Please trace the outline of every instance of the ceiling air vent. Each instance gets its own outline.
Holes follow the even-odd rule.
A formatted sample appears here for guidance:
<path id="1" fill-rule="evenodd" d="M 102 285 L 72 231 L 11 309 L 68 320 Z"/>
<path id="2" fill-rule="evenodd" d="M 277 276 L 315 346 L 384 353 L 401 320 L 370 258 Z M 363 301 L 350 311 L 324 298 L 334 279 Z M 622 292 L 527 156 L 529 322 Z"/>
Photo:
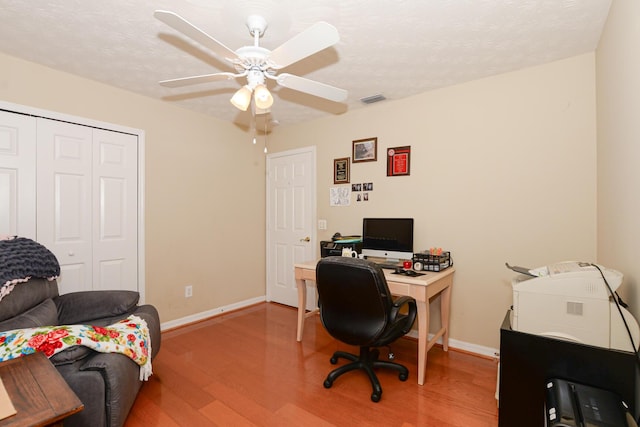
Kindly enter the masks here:
<path id="1" fill-rule="evenodd" d="M 386 99 L 384 95 L 380 94 L 370 96 L 361 98 L 360 101 L 365 104 L 371 104 L 377 102 L 382 101 Z"/>

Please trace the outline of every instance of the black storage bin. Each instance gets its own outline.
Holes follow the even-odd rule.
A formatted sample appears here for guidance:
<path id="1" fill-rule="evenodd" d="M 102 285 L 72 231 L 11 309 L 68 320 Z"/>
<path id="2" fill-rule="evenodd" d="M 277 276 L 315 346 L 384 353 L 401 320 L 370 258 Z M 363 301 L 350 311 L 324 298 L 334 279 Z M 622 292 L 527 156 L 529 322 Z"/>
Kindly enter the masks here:
<path id="1" fill-rule="evenodd" d="M 320 246 L 321 256 L 322 258 L 330 256 L 342 256 L 342 248 L 349 248 L 355 251 L 359 254 L 362 252 L 362 241 L 347 243 L 342 243 L 339 241 L 321 241 Z"/>

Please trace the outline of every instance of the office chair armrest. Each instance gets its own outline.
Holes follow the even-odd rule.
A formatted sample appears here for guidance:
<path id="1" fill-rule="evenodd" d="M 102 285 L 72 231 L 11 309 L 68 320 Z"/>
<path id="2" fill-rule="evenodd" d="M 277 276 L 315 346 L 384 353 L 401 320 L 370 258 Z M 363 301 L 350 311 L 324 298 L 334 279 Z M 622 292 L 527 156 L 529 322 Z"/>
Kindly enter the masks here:
<path id="1" fill-rule="evenodd" d="M 394 300 L 390 314 L 391 319 L 396 319 L 400 311 L 403 306 L 407 306 L 409 311 L 413 311 L 417 310 L 415 299 L 411 297 L 407 296 L 400 296 Z"/>

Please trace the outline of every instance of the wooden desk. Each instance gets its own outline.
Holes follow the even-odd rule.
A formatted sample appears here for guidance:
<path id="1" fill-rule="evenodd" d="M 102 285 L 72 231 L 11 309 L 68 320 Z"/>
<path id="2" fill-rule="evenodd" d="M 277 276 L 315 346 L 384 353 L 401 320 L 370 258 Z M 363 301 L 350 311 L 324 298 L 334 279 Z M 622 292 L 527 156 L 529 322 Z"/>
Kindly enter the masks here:
<path id="1" fill-rule="evenodd" d="M 448 351 L 450 305 L 454 268 L 450 267 L 441 272 L 427 272 L 422 276 L 414 277 L 392 274 L 392 270 L 383 270 L 391 293 L 399 296 L 404 295 L 414 297 L 417 303 L 418 343 L 418 384 L 423 385 L 425 380 L 426 373 L 427 355 L 428 350 L 434 345 L 438 338 L 442 337 L 443 349 Z M 298 292 L 298 311 L 297 342 L 302 340 L 305 319 L 317 313 L 318 309 L 306 312 L 306 305 L 307 293 L 306 284 L 311 282 L 315 283 L 316 277 L 315 269 L 317 260 L 294 264 L 295 276 Z M 435 333 L 431 340 L 428 339 L 429 329 L 429 299 L 441 293 L 441 329 Z"/>
<path id="2" fill-rule="evenodd" d="M 0 376 L 17 413 L 0 421 L 0 426 L 44 426 L 53 424 L 83 409 L 83 404 L 43 353 L 37 352 L 36 353 L 0 363 Z"/>

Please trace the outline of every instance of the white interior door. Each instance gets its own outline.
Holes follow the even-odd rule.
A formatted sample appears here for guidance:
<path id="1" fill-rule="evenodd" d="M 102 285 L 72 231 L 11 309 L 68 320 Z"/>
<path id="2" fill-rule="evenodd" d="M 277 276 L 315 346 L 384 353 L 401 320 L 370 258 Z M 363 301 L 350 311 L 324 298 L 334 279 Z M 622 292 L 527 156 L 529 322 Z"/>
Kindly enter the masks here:
<path id="1" fill-rule="evenodd" d="M 97 129 L 93 130 L 93 221 L 93 289 L 107 289 L 138 290 L 138 279 L 137 250 L 138 246 L 137 213 L 137 154 L 137 136 L 104 130 Z"/>
<path id="2" fill-rule="evenodd" d="M 54 253 L 60 265 L 61 273 L 58 283 L 60 294 L 90 289 L 92 281 L 92 190 L 92 128 L 48 119 L 38 119 L 37 132 L 37 203 L 38 207 L 37 226 L 37 240 Z"/>
<path id="3" fill-rule="evenodd" d="M 36 239 L 36 135 L 35 118 L 21 114 L 0 111 L 0 235 L 16 235 L 33 239 Z"/>
<path id="4" fill-rule="evenodd" d="M 17 235 L 34 239 L 48 248 L 56 255 L 61 267 L 61 275 L 58 281 L 60 293 L 96 289 L 126 289 L 140 291 L 140 299 L 144 302 L 144 198 L 144 131 L 8 103 L 0 101 L 0 234 Z"/>
<path id="5" fill-rule="evenodd" d="M 303 149 L 271 154 L 267 158 L 267 275 L 267 300 L 297 307 L 297 289 L 294 276 L 294 263 L 316 259 L 317 249 L 315 222 L 316 196 L 315 146 Z M 308 310 L 315 306 L 315 286 L 308 290 Z"/>
<path id="6" fill-rule="evenodd" d="M 111 289 L 138 290 L 138 262 L 137 173 L 138 157 L 136 136 L 53 120 L 39 119 L 37 136 L 38 180 L 37 198 L 38 206 L 38 240 L 55 254 L 60 264 L 61 272 L 59 283 L 60 293 L 65 293 L 86 290 Z"/>

